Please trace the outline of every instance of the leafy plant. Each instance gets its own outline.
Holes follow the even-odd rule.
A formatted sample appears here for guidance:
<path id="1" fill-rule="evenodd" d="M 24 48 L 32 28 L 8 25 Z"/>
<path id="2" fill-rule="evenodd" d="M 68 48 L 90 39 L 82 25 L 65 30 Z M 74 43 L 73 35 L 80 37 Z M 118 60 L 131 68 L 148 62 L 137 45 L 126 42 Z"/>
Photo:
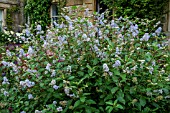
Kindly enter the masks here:
<path id="1" fill-rule="evenodd" d="M 151 20 L 155 18 L 157 22 L 158 20 L 160 21 L 163 15 L 163 14 L 167 14 L 168 10 L 167 5 L 169 1 L 167 0 L 102 0 L 101 2 L 105 3 L 104 4 L 108 6 L 108 8 L 114 9 L 114 12 L 117 17 L 124 16 L 122 17 L 127 16 L 131 18 L 135 18 L 136 17 L 145 19 L 149 19 Z"/>
<path id="2" fill-rule="evenodd" d="M 148 21 L 142 20 L 142 23 L 138 20 L 132 21 L 126 18 L 121 18 L 110 21 L 106 19 L 107 15 L 101 14 L 102 15 L 96 14 L 95 17 L 94 23 L 90 22 L 88 18 L 75 17 L 63 15 L 64 21 L 60 24 L 55 24 L 55 28 L 48 29 L 46 33 L 37 29 L 31 30 L 37 32 L 35 33 L 26 34 L 32 39 L 30 41 L 26 41 L 22 48 L 18 47 L 14 52 L 7 50 L 5 55 L 2 56 L 1 66 L 0 91 L 1 109 L 5 112 L 10 111 L 16 113 L 35 112 L 54 113 L 52 112 L 73 113 L 94 113 L 92 112 L 99 113 L 103 112 L 110 113 L 114 112 L 121 113 L 127 112 L 132 113 L 141 112 L 146 113 L 153 112 L 169 112 L 170 94 L 169 78 L 170 68 L 170 54 L 167 48 L 168 44 L 164 36 L 161 35 L 161 28 L 157 25 L 153 26 L 155 30 L 147 30 Z"/>

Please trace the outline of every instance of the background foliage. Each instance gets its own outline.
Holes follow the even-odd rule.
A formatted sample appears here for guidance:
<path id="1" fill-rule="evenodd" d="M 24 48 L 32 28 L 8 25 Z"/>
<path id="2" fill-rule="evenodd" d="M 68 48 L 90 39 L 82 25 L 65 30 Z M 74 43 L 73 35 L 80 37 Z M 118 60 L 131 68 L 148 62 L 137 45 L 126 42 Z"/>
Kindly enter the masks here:
<path id="1" fill-rule="evenodd" d="M 101 1 L 105 4 L 110 8 L 114 8 L 116 16 L 118 17 L 123 16 L 129 16 L 131 18 L 137 17 L 140 18 L 145 18 L 150 19 L 157 18 L 155 19 L 160 20 L 163 14 L 167 13 L 168 9 L 167 11 L 168 8 L 166 8 L 167 5 L 169 0 L 114 0 L 114 3 L 113 0 L 103 0 Z"/>
<path id="2" fill-rule="evenodd" d="M 25 12 L 28 17 L 29 15 L 30 20 L 30 24 L 36 25 L 35 24 L 35 22 L 39 22 L 42 26 L 44 30 L 46 26 L 50 24 L 50 18 L 49 14 L 50 10 L 49 11 L 51 4 L 52 0 L 27 0 L 25 8 Z"/>
<path id="3" fill-rule="evenodd" d="M 7 9 L 7 15 L 6 20 L 7 28 L 8 30 L 12 30 L 13 23 L 13 19 L 12 18 L 14 14 L 20 11 L 19 7 L 13 7 L 15 6 L 12 7 Z"/>
<path id="4" fill-rule="evenodd" d="M 45 29 L 47 25 L 48 26 L 49 26 L 51 21 L 50 14 L 50 7 L 52 4 L 52 0 L 26 0 L 27 2 L 26 1 L 25 11 L 27 16 L 29 16 L 30 20 L 30 24 L 35 25 L 35 22 L 39 22 L 39 24 L 41 24 L 43 29 Z M 61 8 L 63 8 L 66 2 L 66 0 L 58 0 L 58 2 L 56 4 L 58 9 L 57 10 L 59 15 L 61 12 Z"/>

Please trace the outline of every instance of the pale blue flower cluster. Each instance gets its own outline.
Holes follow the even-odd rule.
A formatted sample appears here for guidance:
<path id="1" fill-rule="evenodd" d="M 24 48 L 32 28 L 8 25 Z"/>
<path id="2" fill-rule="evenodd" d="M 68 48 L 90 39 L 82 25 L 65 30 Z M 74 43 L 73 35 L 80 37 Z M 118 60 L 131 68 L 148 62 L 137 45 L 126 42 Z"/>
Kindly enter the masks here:
<path id="1" fill-rule="evenodd" d="M 10 66 L 10 62 L 3 61 L 1 62 L 5 67 L 9 67 Z"/>
<path id="2" fill-rule="evenodd" d="M 29 88 L 34 86 L 35 84 L 35 83 L 30 81 L 27 79 L 24 81 L 20 81 L 20 85 L 24 88 L 29 87 Z"/>
<path id="3" fill-rule="evenodd" d="M 51 77 L 55 77 L 56 76 L 56 72 L 57 71 L 53 70 L 52 71 Z"/>
<path id="4" fill-rule="evenodd" d="M 8 77 L 3 77 L 3 81 L 2 84 L 10 84 L 8 79 L 6 78 Z"/>
<path id="5" fill-rule="evenodd" d="M 36 110 L 35 109 L 35 113 L 42 113 L 42 111 Z"/>
<path id="6" fill-rule="evenodd" d="M 113 67 L 117 67 L 121 66 L 121 64 L 120 60 L 116 60 L 114 64 L 113 63 Z"/>
<path id="7" fill-rule="evenodd" d="M 116 55 L 122 54 L 121 53 L 119 47 L 116 47 Z"/>
<path id="8" fill-rule="evenodd" d="M 25 33 L 27 37 L 31 36 L 31 33 L 28 27 L 27 29 L 26 27 L 25 32 Z"/>
<path id="9" fill-rule="evenodd" d="M 162 94 L 163 93 L 163 89 L 159 89 L 157 90 L 153 90 L 154 93 L 157 93 Z"/>
<path id="10" fill-rule="evenodd" d="M 47 64 L 45 69 L 49 71 L 52 69 L 50 69 L 51 65 L 52 64 L 47 63 L 49 64 Z"/>
<path id="11" fill-rule="evenodd" d="M 159 26 L 158 28 L 155 32 L 157 36 L 159 36 L 162 30 L 161 26 L 160 28 Z"/>
<path id="12" fill-rule="evenodd" d="M 149 33 L 145 33 L 141 39 L 139 40 L 142 41 L 148 41 L 150 37 Z"/>
<path id="13" fill-rule="evenodd" d="M 28 94 L 28 99 L 33 99 L 34 98 L 32 94 Z"/>
<path id="14" fill-rule="evenodd" d="M 149 73 L 152 74 L 154 70 L 154 68 L 153 67 L 149 67 Z"/>
<path id="15" fill-rule="evenodd" d="M 58 113 L 59 112 L 63 111 L 63 109 L 60 105 L 57 109 Z"/>
<path id="16" fill-rule="evenodd" d="M 105 63 L 104 62 L 103 67 L 104 72 L 109 72 L 109 68 L 107 64 Z"/>
<path id="17" fill-rule="evenodd" d="M 25 111 L 21 111 L 20 113 L 27 113 Z"/>
<path id="18" fill-rule="evenodd" d="M 30 73 L 37 73 L 37 70 L 35 70 L 27 69 L 26 71 Z"/>
<path id="19" fill-rule="evenodd" d="M 41 31 L 42 29 L 41 25 L 39 24 L 38 24 L 36 29 L 37 31 Z"/>
<path id="20" fill-rule="evenodd" d="M 33 56 L 35 52 L 34 51 L 32 47 L 30 46 L 29 46 L 27 54 L 27 58 L 31 58 L 31 56 Z"/>
<path id="21" fill-rule="evenodd" d="M 69 95 L 70 91 L 70 88 L 69 87 L 65 87 L 64 90 L 65 94 L 68 95 Z"/>
<path id="22" fill-rule="evenodd" d="M 15 73 L 18 73 L 18 68 L 14 63 L 10 62 L 2 61 L 1 63 L 6 67 L 11 67 Z"/>
<path id="23" fill-rule="evenodd" d="M 58 36 L 58 45 L 61 46 L 65 46 L 63 45 L 68 43 L 65 35 L 61 36 Z"/>
<path id="24" fill-rule="evenodd" d="M 6 50 L 6 55 L 9 57 L 13 56 L 12 55 L 10 51 L 8 50 Z"/>
<path id="25" fill-rule="evenodd" d="M 57 101 L 53 101 L 53 104 L 56 105 L 57 103 Z"/>
<path id="26" fill-rule="evenodd" d="M 117 24 L 116 24 L 114 20 L 112 20 L 111 23 L 111 27 L 114 28 L 119 28 Z"/>
<path id="27" fill-rule="evenodd" d="M 3 92 L 4 96 L 9 96 L 9 92 L 5 91 Z"/>
<path id="28" fill-rule="evenodd" d="M 59 86 L 55 85 L 53 85 L 53 87 L 55 90 L 59 89 Z"/>
<path id="29" fill-rule="evenodd" d="M 21 57 L 25 56 L 25 53 L 23 49 L 21 48 L 19 51 L 19 57 Z"/>
<path id="30" fill-rule="evenodd" d="M 138 36 L 139 32 L 138 29 L 138 25 L 137 24 L 133 25 L 133 23 L 130 27 L 130 32 L 131 32 L 133 37 L 134 37 Z"/>
<path id="31" fill-rule="evenodd" d="M 67 67 L 67 72 L 71 73 L 72 72 L 71 67 L 69 64 Z"/>

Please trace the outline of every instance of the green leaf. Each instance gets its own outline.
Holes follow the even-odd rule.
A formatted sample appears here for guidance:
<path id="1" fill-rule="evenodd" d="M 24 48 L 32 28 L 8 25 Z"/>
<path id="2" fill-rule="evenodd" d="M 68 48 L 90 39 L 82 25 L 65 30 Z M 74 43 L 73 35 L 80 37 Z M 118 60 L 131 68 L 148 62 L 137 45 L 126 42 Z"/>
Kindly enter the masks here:
<path id="1" fill-rule="evenodd" d="M 116 105 L 118 100 L 117 99 L 115 100 L 113 105 Z"/>
<path id="2" fill-rule="evenodd" d="M 83 93 L 84 97 L 86 95 L 90 95 L 92 93 Z"/>
<path id="3" fill-rule="evenodd" d="M 116 107 L 120 109 L 124 109 L 124 108 L 121 104 L 117 104 L 117 106 Z"/>
<path id="4" fill-rule="evenodd" d="M 146 100 L 145 99 L 141 97 L 139 101 L 142 107 L 143 105 L 143 108 L 146 104 Z"/>
<path id="5" fill-rule="evenodd" d="M 111 107 L 110 105 L 108 112 L 109 113 L 111 113 L 113 109 L 112 105 Z"/>
<path id="6" fill-rule="evenodd" d="M 71 9 L 73 10 L 77 9 L 77 8 L 76 4 L 75 6 L 72 6 Z"/>
<path id="7" fill-rule="evenodd" d="M 91 66 L 89 65 L 86 66 L 86 67 L 91 70 L 92 70 Z"/>
<path id="8" fill-rule="evenodd" d="M 108 43 L 112 48 L 114 45 L 114 43 L 110 40 L 109 39 L 109 38 L 106 39 Z"/>
<path id="9" fill-rule="evenodd" d="M 114 82 L 118 82 L 118 77 L 116 76 L 112 76 L 112 79 Z"/>
<path id="10" fill-rule="evenodd" d="M 142 107 L 140 103 L 138 102 L 134 105 L 137 106 L 138 110 L 141 111 L 141 107 Z"/>
<path id="11" fill-rule="evenodd" d="M 125 55 L 125 61 L 127 62 L 129 57 L 127 56 L 129 55 Z"/>
<path id="12" fill-rule="evenodd" d="M 126 102 L 124 98 L 122 97 L 118 97 L 118 101 L 125 105 L 125 101 Z"/>
<path id="13" fill-rule="evenodd" d="M 81 102 L 85 102 L 85 97 L 81 97 L 80 100 Z"/>
<path id="14" fill-rule="evenodd" d="M 86 103 L 89 104 L 96 104 L 96 102 L 95 101 L 90 99 L 91 100 L 87 100 Z"/>
<path id="15" fill-rule="evenodd" d="M 126 82 L 126 74 L 122 74 L 121 77 L 122 78 L 121 82 Z"/>
<path id="16" fill-rule="evenodd" d="M 130 94 L 135 94 L 136 92 L 137 91 L 133 88 L 135 87 L 131 87 L 130 90 Z"/>
<path id="17" fill-rule="evenodd" d="M 109 113 L 111 113 L 113 109 L 113 107 L 111 106 L 107 106 L 106 109 L 108 112 Z"/>
<path id="18" fill-rule="evenodd" d="M 82 101 L 78 100 L 74 103 L 74 108 L 75 108 L 81 104 L 81 102 Z"/>
<path id="19" fill-rule="evenodd" d="M 105 112 L 104 111 L 103 107 L 99 107 L 99 109 L 101 112 Z"/>
<path id="20" fill-rule="evenodd" d="M 131 65 L 133 61 L 130 61 L 126 63 L 126 66 L 130 65 L 130 63 Z"/>
<path id="21" fill-rule="evenodd" d="M 115 87 L 111 89 L 111 93 L 113 94 L 120 88 L 117 87 Z"/>
<path id="22" fill-rule="evenodd" d="M 46 104 L 48 101 L 52 96 L 51 92 L 50 94 L 49 92 L 47 96 L 46 96 L 43 104 Z"/>
<path id="23" fill-rule="evenodd" d="M 120 74 L 119 70 L 114 70 L 114 75 L 120 75 Z"/>
<path id="24" fill-rule="evenodd" d="M 144 108 L 143 113 L 149 113 L 150 112 L 150 108 L 149 107 L 145 107 L 147 108 Z"/>
<path id="25" fill-rule="evenodd" d="M 113 105 L 113 102 L 112 101 L 108 101 L 107 103 L 106 101 L 106 104 L 111 105 Z"/>
<path id="26" fill-rule="evenodd" d="M 122 103 L 125 104 L 126 100 L 125 102 L 124 96 L 124 92 L 123 94 L 122 90 L 119 90 L 116 96 L 117 96 L 117 100 Z"/>
<path id="27" fill-rule="evenodd" d="M 93 61 L 93 65 L 97 65 L 99 61 L 98 60 L 96 57 Z"/>
<path id="28" fill-rule="evenodd" d="M 80 71 L 77 72 L 78 74 L 83 76 L 84 74 L 84 72 Z"/>
<path id="29" fill-rule="evenodd" d="M 44 83 L 40 83 L 40 87 L 44 87 Z"/>
<path id="30" fill-rule="evenodd" d="M 92 113 L 92 111 L 90 107 L 86 107 L 85 109 L 86 113 Z"/>
<path id="31" fill-rule="evenodd" d="M 87 73 L 78 83 L 78 84 L 82 83 L 85 79 L 89 77 L 89 75 Z"/>
<path id="32" fill-rule="evenodd" d="M 39 72 L 43 72 L 45 69 L 46 68 L 43 68 L 39 69 Z"/>
<path id="33" fill-rule="evenodd" d="M 24 76 L 29 75 L 31 73 L 27 72 L 22 75 Z"/>
<path id="34" fill-rule="evenodd" d="M 76 77 L 72 76 L 71 76 L 67 79 L 70 80 L 72 80 Z"/>
<path id="35" fill-rule="evenodd" d="M 55 91 L 54 90 L 53 88 L 48 88 L 47 91 L 51 93 Z"/>
<path id="36" fill-rule="evenodd" d="M 109 100 L 113 98 L 113 96 L 114 95 L 110 94 L 104 98 L 104 102 L 105 101 Z"/>

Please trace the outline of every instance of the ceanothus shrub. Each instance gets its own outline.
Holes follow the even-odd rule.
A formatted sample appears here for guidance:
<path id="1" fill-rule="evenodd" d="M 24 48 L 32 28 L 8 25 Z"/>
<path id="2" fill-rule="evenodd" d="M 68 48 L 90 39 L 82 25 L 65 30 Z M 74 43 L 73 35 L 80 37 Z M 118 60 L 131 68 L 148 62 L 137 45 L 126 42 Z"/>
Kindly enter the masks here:
<path id="1" fill-rule="evenodd" d="M 31 112 L 40 113 L 54 113 L 58 112 L 67 113 L 90 113 L 94 112 L 97 113 L 126 112 L 131 113 L 142 112 L 146 113 L 155 112 L 168 112 L 170 101 L 169 85 L 170 81 L 170 68 L 169 64 L 170 60 L 170 55 L 168 49 L 168 43 L 161 34 L 161 27 L 153 26 L 156 30 L 153 32 L 147 32 L 147 24 L 143 21 L 138 24 L 125 18 L 121 18 L 108 21 L 105 17 L 105 13 L 93 15 L 95 19 L 93 23 L 87 17 L 81 17 L 73 18 L 63 14 L 63 22 L 60 24 L 54 23 L 54 28 L 50 28 L 46 31 L 46 35 L 42 30 L 40 25 L 37 26 L 36 33 L 31 33 L 28 28 L 26 34 L 32 39 L 30 40 L 23 39 L 26 43 L 12 51 L 8 50 L 3 54 L 1 64 L 0 89 L 0 107 L 2 112 L 27 113 Z M 141 24 L 146 26 L 146 27 L 140 28 Z"/>

